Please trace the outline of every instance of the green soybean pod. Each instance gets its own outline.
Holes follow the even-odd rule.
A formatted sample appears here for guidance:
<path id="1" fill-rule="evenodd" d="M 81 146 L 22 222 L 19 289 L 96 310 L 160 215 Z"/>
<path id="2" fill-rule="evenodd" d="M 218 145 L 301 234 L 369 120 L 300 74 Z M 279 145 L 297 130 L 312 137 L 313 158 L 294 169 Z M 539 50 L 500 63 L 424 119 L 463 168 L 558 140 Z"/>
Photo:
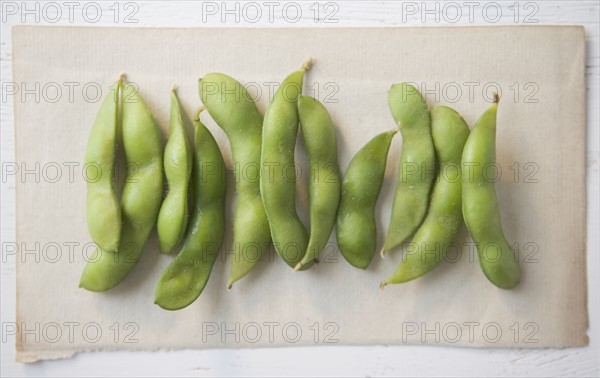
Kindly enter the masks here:
<path id="1" fill-rule="evenodd" d="M 157 221 L 157 229 L 160 251 L 167 254 L 184 238 L 188 220 L 188 190 L 190 177 L 192 169 L 192 155 L 185 129 L 188 120 L 173 87 L 171 91 L 170 134 L 164 150 L 164 170 L 168 185 L 168 191 L 160 209 Z"/>
<path id="2" fill-rule="evenodd" d="M 388 284 L 394 284 L 403 283 L 417 278 L 434 269 L 445 257 L 447 248 L 451 246 L 462 223 L 462 194 L 461 161 L 463 149 L 469 135 L 469 129 L 466 123 L 459 113 L 449 107 L 441 106 L 431 107 L 431 129 L 437 160 L 438 171 L 432 194 L 427 216 L 417 231 L 411 243 L 414 252 L 407 253 L 393 275 L 381 283 L 381 288 Z"/>
<path id="3" fill-rule="evenodd" d="M 260 186 L 262 200 L 268 217 L 273 243 L 277 252 L 290 267 L 295 268 L 304 255 L 308 244 L 308 234 L 296 210 L 295 188 L 296 184 L 296 170 L 294 154 L 298 130 L 298 114 L 297 103 L 302 91 L 303 80 L 305 72 L 310 67 L 306 66 L 301 69 L 292 73 L 285 78 L 275 93 L 264 119 L 261 158 Z M 311 265 L 306 265 L 302 268 L 307 268 Z"/>
<path id="4" fill-rule="evenodd" d="M 194 208 L 188 231 L 181 251 L 163 273 L 156 287 L 155 303 L 165 310 L 178 310 L 186 307 L 192 303 L 199 297 L 207 283 L 222 243 L 225 225 L 225 218 L 226 170 L 224 161 L 218 145 L 210 132 L 202 123 L 199 118 L 202 107 L 194 117 L 195 136 L 194 141 L 193 176 L 192 180 L 195 200 Z"/>
<path id="5" fill-rule="evenodd" d="M 341 182 L 337 154 L 337 145 L 335 131 L 330 115 L 324 105 L 314 98 L 307 96 L 301 96 L 298 103 L 298 110 L 300 126 L 306 148 L 310 166 L 309 189 L 310 223 L 310 235 L 307 249 L 302 260 L 297 264 L 294 270 L 299 270 L 303 266 L 313 262 L 324 248 L 328 241 L 336 221 L 336 217 L 341 195 Z"/>
<path id="6" fill-rule="evenodd" d="M 383 183 L 388 153 L 393 136 L 397 133 L 397 129 L 381 133 L 368 142 L 352 159 L 346 171 L 342 185 L 342 195 L 337 217 L 336 231 L 338 246 L 342 255 L 352 266 L 362 269 L 366 269 L 370 263 L 376 251 L 377 236 L 375 214 L 375 208 Z"/>
<path id="7" fill-rule="evenodd" d="M 388 251 L 400 245 L 417 229 L 422 222 L 426 214 L 435 170 L 435 155 L 431 133 L 430 116 L 425 100 L 415 87 L 406 83 L 392 85 L 388 95 L 389 107 L 402 135 L 403 143 L 395 194 L 389 226 L 381 252 L 382 258 L 387 250 Z"/>
<path id="8" fill-rule="evenodd" d="M 511 289 L 518 284 L 520 277 L 520 269 L 513 252 L 505 237 L 501 224 L 498 202 L 494 185 L 485 174 L 484 169 L 496 164 L 496 122 L 498 103 L 498 99 L 496 95 L 496 101 L 479 119 L 471 132 L 464 149 L 462 157 L 462 178 L 463 182 L 462 195 L 462 209 L 464 219 L 470 234 L 477 245 L 480 265 L 486 277 L 496 286 L 503 289 Z"/>
<path id="9" fill-rule="evenodd" d="M 114 169 L 117 128 L 117 118 L 119 98 L 119 90 L 122 83 L 120 79 L 110 91 L 103 101 L 89 136 L 85 157 L 85 167 L 95 167 L 97 171 L 97 179 L 87 181 L 87 197 L 86 202 L 87 224 L 91 238 L 101 249 L 114 251 L 118 248 L 121 232 L 121 216 L 119 202 L 115 192 L 113 176 Z"/>
<path id="10" fill-rule="evenodd" d="M 122 136 L 128 171 L 121 197 L 122 232 L 118 250 L 114 252 L 97 250 L 86 265 L 80 281 L 80 287 L 93 291 L 106 291 L 119 284 L 137 263 L 149 235 L 155 224 L 162 199 L 163 179 L 163 151 L 160 131 L 143 99 L 133 85 L 125 84 L 123 89 L 122 104 Z"/>
<path id="11" fill-rule="evenodd" d="M 220 73 L 210 73 L 199 80 L 199 90 L 201 99 L 208 112 L 218 125 L 225 133 L 229 140 L 231 148 L 236 177 L 236 192 L 237 196 L 235 214 L 233 222 L 233 239 L 234 257 L 231 263 L 231 272 L 227 287 L 231 288 L 233 283 L 245 276 L 251 271 L 264 253 L 269 247 L 271 239 L 268 221 L 260 194 L 260 160 L 263 126 L 263 119 L 253 100 L 242 84 L 231 77 Z"/>

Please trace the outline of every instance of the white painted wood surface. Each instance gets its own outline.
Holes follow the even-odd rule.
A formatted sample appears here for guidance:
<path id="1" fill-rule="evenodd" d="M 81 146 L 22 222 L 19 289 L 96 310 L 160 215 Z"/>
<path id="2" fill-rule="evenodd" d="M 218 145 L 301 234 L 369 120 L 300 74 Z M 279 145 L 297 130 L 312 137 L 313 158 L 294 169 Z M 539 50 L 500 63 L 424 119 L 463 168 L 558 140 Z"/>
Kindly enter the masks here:
<path id="1" fill-rule="evenodd" d="M 31 13 L 23 12 L 22 1 L 2 1 L 1 50 L 0 54 L 2 87 L 0 150 L 2 163 L 15 162 L 14 151 L 12 97 L 6 96 L 5 85 L 12 80 L 10 26 L 22 24 L 42 24 L 165 27 L 237 26 L 298 27 L 318 26 L 329 27 L 367 26 L 380 27 L 410 25 L 436 26 L 440 25 L 549 24 L 580 24 L 585 26 L 588 40 L 587 70 L 588 112 L 587 131 L 588 263 L 590 334 L 591 346 L 584 348 L 529 350 L 505 350 L 446 348 L 429 346 L 367 347 L 333 347 L 155 352 L 105 352 L 82 354 L 70 360 L 50 361 L 29 365 L 14 363 L 14 336 L 5 336 L 5 326 L 15 321 L 15 263 L 5 256 L 4 243 L 15 241 L 14 179 L 2 180 L 0 194 L 2 252 L 0 314 L 2 325 L 1 376 L 239 376 L 305 376 L 309 375 L 330 376 L 594 376 L 600 376 L 600 298 L 599 187 L 599 125 L 600 37 L 599 22 L 600 6 L 597 0 L 587 1 L 477 1 L 425 2 L 421 1 L 387 2 L 314 2 L 246 2 L 238 3 L 175 1 L 119 2 L 112 1 L 30 2 L 26 5 Z M 224 12 L 225 5 L 233 13 Z M 318 8 L 319 20 L 314 20 Z"/>

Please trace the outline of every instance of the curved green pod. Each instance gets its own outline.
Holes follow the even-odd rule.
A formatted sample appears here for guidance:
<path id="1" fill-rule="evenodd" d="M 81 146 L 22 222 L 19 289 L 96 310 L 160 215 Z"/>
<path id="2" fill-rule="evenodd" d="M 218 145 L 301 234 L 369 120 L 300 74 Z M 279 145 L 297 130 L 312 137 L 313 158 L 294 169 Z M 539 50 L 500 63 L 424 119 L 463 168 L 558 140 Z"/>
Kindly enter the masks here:
<path id="1" fill-rule="evenodd" d="M 199 297 L 207 283 L 222 243 L 225 224 L 226 171 L 224 161 L 218 145 L 210 132 L 200 121 L 198 111 L 194 121 L 195 132 L 193 166 L 193 185 L 195 204 L 188 231 L 181 251 L 165 270 L 157 284 L 155 295 L 155 303 L 165 310 L 178 310 L 186 307 L 192 303 Z"/>
<path id="2" fill-rule="evenodd" d="M 273 243 L 277 252 L 290 267 L 294 268 L 303 257 L 308 245 L 308 234 L 296 211 L 295 187 L 296 183 L 296 170 L 294 154 L 298 130 L 298 114 L 297 103 L 302 91 L 303 80 L 306 69 L 303 68 L 292 73 L 285 78 L 277 90 L 267 111 L 264 119 L 261 158 L 261 177 L 260 182 L 261 196 L 269 222 Z M 310 263 L 302 267 L 307 269 Z"/>
<path id="3" fill-rule="evenodd" d="M 94 179 L 87 179 L 86 213 L 88 230 L 92 239 L 99 248 L 109 251 L 117 250 L 121 234 L 121 212 L 119 202 L 115 192 L 115 187 L 113 178 L 117 132 L 117 119 L 119 99 L 119 88 L 123 85 L 120 79 L 109 92 L 103 101 L 89 136 L 85 157 L 85 167 L 96 167 L 98 172 Z"/>
<path id="4" fill-rule="evenodd" d="M 462 207 L 464 220 L 471 236 L 477 245 L 480 265 L 486 277 L 496 286 L 503 289 L 511 289 L 518 284 L 520 277 L 520 268 L 513 252 L 504 235 L 501 223 L 498 202 L 495 189 L 495 184 L 488 179 L 484 172 L 485 168 L 496 163 L 496 123 L 498 103 L 498 98 L 496 96 L 496 102 L 486 110 L 476 123 L 466 143 L 462 157 L 462 177 L 463 181 L 462 198 Z"/>
<path id="5" fill-rule="evenodd" d="M 463 149 L 469 135 L 469 129 L 463 118 L 453 109 L 443 106 L 436 106 L 431 108 L 431 126 L 434 145 L 437 158 L 438 172 L 434 185 L 427 215 L 411 242 L 410 247 L 394 274 L 386 280 L 382 282 L 381 287 L 390 284 L 396 284 L 410 281 L 422 276 L 432 270 L 444 259 L 447 249 L 451 246 L 462 223 L 462 193 L 461 160 Z"/>
<path id="6" fill-rule="evenodd" d="M 370 263 L 376 251 L 377 236 L 375 214 L 375 208 L 383 183 L 388 154 L 392 139 L 398 130 L 392 130 L 381 133 L 368 142 L 352 159 L 345 173 L 342 185 L 341 200 L 337 217 L 336 231 L 338 246 L 342 255 L 352 266 L 362 269 L 366 269 Z"/>
<path id="7" fill-rule="evenodd" d="M 234 256 L 231 262 L 231 268 L 230 277 L 227 285 L 230 289 L 233 284 L 251 271 L 264 253 L 269 249 L 271 238 L 268 220 L 262 201 L 260 191 L 260 162 L 263 126 L 263 119 L 252 98 L 243 85 L 230 76 L 219 73 L 210 73 L 199 80 L 199 93 L 202 102 L 211 116 L 228 137 L 231 148 L 236 178 L 236 193 L 237 197 L 233 227 L 233 242 Z"/>
<path id="8" fill-rule="evenodd" d="M 188 190 L 190 177 L 192 169 L 192 154 L 184 126 L 189 122 L 180 103 L 174 88 L 171 91 L 170 134 L 164 152 L 164 169 L 168 187 L 168 192 L 162 203 L 157 220 L 157 232 L 159 240 L 160 252 L 169 253 L 184 238 L 188 220 Z"/>
<path id="9" fill-rule="evenodd" d="M 403 142 L 395 195 L 393 202 L 390 222 L 381 252 L 382 256 L 388 251 L 398 246 L 416 231 L 426 215 L 432 183 L 435 176 L 435 155 L 431 133 L 430 116 L 425 100 L 415 87 L 406 83 L 392 85 L 388 95 L 389 107 L 402 135 Z"/>
<path id="10" fill-rule="evenodd" d="M 125 84 L 123 89 L 122 104 L 122 136 L 128 171 L 121 197 L 122 234 L 117 252 L 98 250 L 86 265 L 80 281 L 80 287 L 93 291 L 105 291 L 119 284 L 132 269 L 138 261 L 148 237 L 155 224 L 162 200 L 163 178 L 163 151 L 160 131 L 143 99 L 133 85 Z"/>
<path id="11" fill-rule="evenodd" d="M 332 120 L 325 106 L 316 99 L 309 96 L 301 96 L 298 103 L 298 109 L 300 125 L 310 165 L 309 186 L 310 234 L 307 249 L 302 259 L 293 270 L 298 270 L 317 259 L 321 251 L 325 248 L 335 224 L 341 193 L 341 179 L 339 171 L 337 152 L 337 142 Z"/>

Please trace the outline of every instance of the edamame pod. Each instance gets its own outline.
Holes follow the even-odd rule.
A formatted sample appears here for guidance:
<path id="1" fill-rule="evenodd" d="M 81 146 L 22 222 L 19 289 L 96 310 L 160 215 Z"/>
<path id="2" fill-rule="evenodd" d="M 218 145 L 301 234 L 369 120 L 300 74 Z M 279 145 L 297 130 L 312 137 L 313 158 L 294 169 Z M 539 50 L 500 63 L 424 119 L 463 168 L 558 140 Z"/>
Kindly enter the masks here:
<path id="1" fill-rule="evenodd" d="M 314 98 L 307 96 L 301 96 L 298 103 L 298 110 L 300 125 L 310 165 L 309 189 L 310 219 L 310 235 L 307 249 L 302 260 L 297 264 L 294 270 L 300 270 L 302 266 L 313 262 L 324 248 L 328 241 L 336 221 L 336 217 L 341 195 L 341 182 L 337 157 L 337 145 L 335 131 L 330 115 L 324 105 Z"/>
<path id="2" fill-rule="evenodd" d="M 394 284 L 403 283 L 417 278 L 427 273 L 436 267 L 445 256 L 448 247 L 453 243 L 462 221 L 462 207 L 461 160 L 463 149 L 469 135 L 469 129 L 463 118 L 453 109 L 443 106 L 436 106 L 431 109 L 431 121 L 432 135 L 439 168 L 433 190 L 427 216 L 417 231 L 410 245 L 411 251 L 407 252 L 399 266 L 393 275 L 381 283 L 381 288 L 388 284 Z"/>
<path id="3" fill-rule="evenodd" d="M 262 141 L 260 184 L 262 200 L 268 217 L 273 243 L 277 252 L 290 267 L 294 268 L 303 257 L 308 245 L 308 234 L 297 213 L 295 196 L 296 172 L 294 153 L 298 131 L 298 114 L 297 103 L 302 91 L 303 77 L 309 66 L 305 66 L 301 69 L 292 73 L 285 78 L 277 90 L 266 113 L 263 125 L 264 129 Z M 308 268 L 311 264 L 307 264 L 302 268 Z"/>
<path id="4" fill-rule="evenodd" d="M 501 224 L 497 197 L 494 183 L 487 178 L 484 171 L 487 167 L 494 165 L 496 161 L 495 145 L 496 141 L 496 123 L 498 100 L 496 95 L 496 101 L 479 119 L 471 132 L 464 149 L 462 157 L 462 178 L 463 182 L 462 195 L 462 207 L 464 219 L 471 236 L 477 245 L 480 265 L 486 277 L 496 286 L 503 289 L 510 289 L 516 286 L 520 278 L 520 269 L 515 257 L 504 235 Z"/>
<path id="5" fill-rule="evenodd" d="M 425 100 L 415 87 L 406 83 L 392 85 L 388 95 L 389 107 L 402 135 L 403 143 L 395 194 L 389 226 L 381 252 L 382 258 L 387 250 L 388 251 L 400 245 L 418 228 L 426 215 L 431 187 L 435 174 L 435 154 L 431 135 L 430 116 Z"/>
<path id="6" fill-rule="evenodd" d="M 366 144 L 352 159 L 346 171 L 342 185 L 341 201 L 338 212 L 336 230 L 338 246 L 342 255 L 352 266 L 362 269 L 366 269 L 370 263 L 376 251 L 377 235 L 376 231 L 375 208 L 383 183 L 388 153 L 393 136 L 397 133 L 396 129 L 379 134 Z"/>
<path id="7" fill-rule="evenodd" d="M 161 134 L 151 114 L 143 100 L 133 85 L 125 84 L 123 89 L 122 104 L 122 137 L 128 169 L 128 174 L 122 191 L 121 202 L 122 232 L 118 250 L 114 252 L 97 250 L 85 268 L 80 281 L 80 287 L 93 291 L 105 291 L 119 284 L 136 264 L 151 231 L 156 221 L 162 198 L 163 176 Z"/>
<path id="8" fill-rule="evenodd" d="M 193 181 L 195 203 L 189 229 L 183 246 L 179 254 L 165 270 L 156 286 L 155 303 L 162 308 L 169 310 L 177 310 L 186 307 L 195 301 L 202 292 L 208 280 L 222 243 L 224 233 L 226 178 L 225 164 L 218 145 L 210 132 L 199 120 L 200 109 L 194 117 L 195 128 L 193 170 Z"/>
<path id="9" fill-rule="evenodd" d="M 262 134 L 262 117 L 253 100 L 242 84 L 231 77 L 221 73 L 212 73 L 199 80 L 199 93 L 204 106 L 220 128 L 226 133 L 230 143 L 235 170 L 237 199 L 233 227 L 233 239 L 234 257 L 231 263 L 231 271 L 228 283 L 228 288 L 251 271 L 264 253 L 269 247 L 271 239 L 268 221 L 260 194 L 260 161 Z"/>
<path id="10" fill-rule="evenodd" d="M 161 206 L 157 221 L 157 231 L 159 240 L 160 252 L 169 253 L 181 240 L 185 234 L 188 220 L 188 189 L 192 166 L 192 155 L 184 126 L 189 122 L 173 87 L 171 91 L 170 134 L 164 150 L 164 169 L 168 185 L 168 192 Z"/>
<path id="11" fill-rule="evenodd" d="M 87 180 L 87 198 L 86 202 L 87 224 L 90 235 L 99 248 L 109 251 L 114 251 L 118 248 L 121 232 L 121 213 L 118 199 L 115 192 L 113 176 L 115 160 L 115 150 L 117 130 L 117 118 L 119 98 L 119 89 L 123 82 L 119 80 L 111 90 L 103 101 L 89 136 L 85 157 L 85 166 L 94 166 L 97 170 L 97 180 Z"/>

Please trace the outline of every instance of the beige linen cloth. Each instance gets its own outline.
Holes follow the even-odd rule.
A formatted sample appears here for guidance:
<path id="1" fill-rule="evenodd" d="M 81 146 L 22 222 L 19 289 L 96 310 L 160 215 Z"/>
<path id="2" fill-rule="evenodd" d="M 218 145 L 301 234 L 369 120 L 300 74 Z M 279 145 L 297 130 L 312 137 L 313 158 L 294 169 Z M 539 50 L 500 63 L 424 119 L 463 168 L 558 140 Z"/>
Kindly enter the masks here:
<path id="1" fill-rule="evenodd" d="M 585 214 L 585 139 L 584 30 L 580 27 L 345 28 L 163 29 L 21 26 L 13 29 L 17 171 L 17 322 L 15 330 L 18 361 L 65 358 L 79 351 L 133 349 L 425 344 L 476 347 L 563 347 L 587 345 Z M 138 265 L 118 287 L 100 295 L 77 288 L 84 264 L 93 251 L 86 227 L 83 159 L 88 135 L 103 96 L 123 71 L 137 85 L 166 136 L 169 116 L 169 89 L 174 82 L 189 115 L 200 105 L 196 81 L 205 73 L 216 71 L 230 74 L 246 85 L 263 113 L 276 84 L 310 57 L 316 62 L 305 80 L 305 92 L 326 103 L 336 127 L 341 170 L 371 137 L 395 126 L 387 105 L 387 91 L 393 82 L 416 82 L 431 104 L 449 105 L 459 111 L 471 127 L 489 105 L 494 91 L 501 91 L 497 137 L 498 170 L 493 168 L 506 236 L 518 253 L 523 274 L 521 284 L 512 291 L 499 290 L 488 282 L 480 270 L 473 243 L 463 227 L 448 258 L 428 275 L 411 283 L 378 289 L 380 281 L 390 275 L 402 258 L 402 250 L 393 251 L 384 261 L 377 255 L 366 272 L 347 265 L 332 243 L 321 256 L 321 263 L 306 272 L 294 273 L 274 254 L 265 257 L 253 272 L 227 292 L 225 286 L 229 270 L 234 193 L 232 176 L 229 183 L 227 230 L 224 248 L 201 298 L 184 310 L 170 313 L 153 304 L 155 283 L 173 256 L 159 254 L 155 235 L 151 237 Z M 402 140 L 398 134 L 390 150 L 386 179 L 377 208 L 380 242 L 387 228 Z M 297 148 L 299 213 L 307 220 L 307 160 L 300 140 Z M 231 161 L 228 140 L 206 113 L 203 119 L 217 139 L 230 167 Z"/>

